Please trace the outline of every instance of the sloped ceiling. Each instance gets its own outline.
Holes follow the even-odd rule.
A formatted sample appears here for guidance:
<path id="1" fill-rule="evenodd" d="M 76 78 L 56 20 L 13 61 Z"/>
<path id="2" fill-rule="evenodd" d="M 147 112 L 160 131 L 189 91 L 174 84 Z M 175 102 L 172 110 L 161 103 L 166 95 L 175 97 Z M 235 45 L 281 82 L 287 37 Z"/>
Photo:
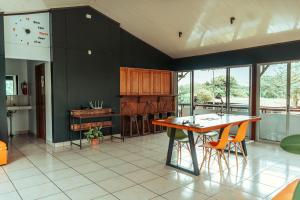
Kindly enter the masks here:
<path id="1" fill-rule="evenodd" d="M 300 39 L 300 1 L 298 0 L 197 0 L 84 0 L 0 0 L 0 11 L 9 12 L 20 12 L 42 10 L 50 8 L 83 5 L 89 5 L 120 23 L 121 27 L 144 41 L 169 55 L 174 58 L 191 56 L 245 48 Z M 230 17 L 235 17 L 234 23 L 230 25 Z M 180 30 L 183 33 L 181 38 L 177 37 Z"/>

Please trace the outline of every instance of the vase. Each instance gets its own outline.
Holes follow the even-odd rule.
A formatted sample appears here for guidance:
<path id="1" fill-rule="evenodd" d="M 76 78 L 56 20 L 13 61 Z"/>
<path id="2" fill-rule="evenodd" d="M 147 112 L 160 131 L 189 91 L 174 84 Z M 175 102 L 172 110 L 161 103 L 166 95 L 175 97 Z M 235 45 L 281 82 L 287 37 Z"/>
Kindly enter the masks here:
<path id="1" fill-rule="evenodd" d="M 99 138 L 94 138 L 96 139 L 92 139 L 91 142 L 92 145 L 98 145 L 99 143 Z"/>

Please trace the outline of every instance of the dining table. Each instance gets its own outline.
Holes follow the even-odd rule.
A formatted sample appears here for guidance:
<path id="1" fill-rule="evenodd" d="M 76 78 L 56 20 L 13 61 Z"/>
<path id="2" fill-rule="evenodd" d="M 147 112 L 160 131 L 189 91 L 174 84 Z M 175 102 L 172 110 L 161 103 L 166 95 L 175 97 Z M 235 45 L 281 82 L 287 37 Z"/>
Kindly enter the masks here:
<path id="1" fill-rule="evenodd" d="M 152 123 L 153 125 L 157 125 L 171 129 L 171 133 L 169 138 L 169 142 L 167 154 L 166 165 L 186 172 L 197 176 L 200 174 L 198 164 L 197 157 L 197 153 L 195 147 L 194 134 L 204 134 L 208 132 L 213 131 L 219 130 L 219 137 L 221 137 L 222 132 L 224 128 L 230 125 L 234 126 L 238 126 L 242 123 L 246 121 L 253 123 L 258 122 L 262 118 L 257 116 L 240 115 L 232 114 L 222 114 L 224 115 L 216 114 L 202 114 L 198 115 L 189 116 L 181 117 L 170 117 L 165 119 L 161 119 L 153 120 Z M 193 166 L 193 170 L 180 166 L 178 163 L 174 164 L 171 162 L 174 145 L 176 128 L 187 131 L 189 147 Z M 247 157 L 247 152 L 246 143 L 243 139 L 242 146 L 244 152 Z"/>

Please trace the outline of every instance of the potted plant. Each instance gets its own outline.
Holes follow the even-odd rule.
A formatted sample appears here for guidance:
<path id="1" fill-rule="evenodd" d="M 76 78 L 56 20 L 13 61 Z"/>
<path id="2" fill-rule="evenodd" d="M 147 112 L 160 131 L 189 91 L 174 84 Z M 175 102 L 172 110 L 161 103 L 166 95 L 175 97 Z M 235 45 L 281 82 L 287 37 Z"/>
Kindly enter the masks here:
<path id="1" fill-rule="evenodd" d="M 102 127 L 97 127 L 93 128 L 90 128 L 89 131 L 88 131 L 84 133 L 86 137 L 87 140 L 93 145 L 99 144 L 99 138 L 102 138 L 103 140 L 103 135 L 102 130 L 101 132 Z"/>

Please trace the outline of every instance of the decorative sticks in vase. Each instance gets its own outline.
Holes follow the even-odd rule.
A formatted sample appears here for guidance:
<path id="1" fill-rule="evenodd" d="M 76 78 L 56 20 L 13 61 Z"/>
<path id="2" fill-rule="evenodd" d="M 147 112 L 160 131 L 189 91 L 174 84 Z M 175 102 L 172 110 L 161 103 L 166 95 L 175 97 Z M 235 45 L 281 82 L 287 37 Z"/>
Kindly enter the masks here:
<path id="1" fill-rule="evenodd" d="M 100 100 L 93 100 L 95 101 L 90 101 L 89 104 L 91 109 L 102 109 L 103 107 L 103 100 L 102 100 L 100 105 Z"/>

